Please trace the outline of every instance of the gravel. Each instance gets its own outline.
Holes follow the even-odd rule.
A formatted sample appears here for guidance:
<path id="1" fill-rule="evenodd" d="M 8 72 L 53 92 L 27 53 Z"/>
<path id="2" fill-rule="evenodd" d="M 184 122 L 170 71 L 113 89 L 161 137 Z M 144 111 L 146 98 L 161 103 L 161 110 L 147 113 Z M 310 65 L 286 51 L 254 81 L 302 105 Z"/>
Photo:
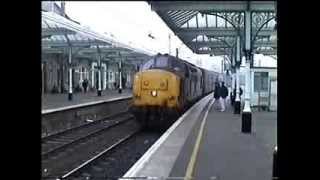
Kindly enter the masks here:
<path id="1" fill-rule="evenodd" d="M 123 176 L 135 163 L 157 140 L 161 136 L 163 132 L 151 131 L 142 131 L 137 134 L 108 153 L 102 156 L 94 162 L 81 170 L 68 179 L 79 180 L 89 180 L 87 179 L 94 180 L 92 179 L 99 180 L 115 180 Z"/>

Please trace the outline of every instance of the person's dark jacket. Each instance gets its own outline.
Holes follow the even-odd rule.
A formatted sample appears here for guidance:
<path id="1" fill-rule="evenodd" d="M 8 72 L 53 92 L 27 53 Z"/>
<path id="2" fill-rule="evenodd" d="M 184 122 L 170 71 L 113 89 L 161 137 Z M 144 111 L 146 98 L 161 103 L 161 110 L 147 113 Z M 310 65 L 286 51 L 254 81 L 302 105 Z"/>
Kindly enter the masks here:
<path id="1" fill-rule="evenodd" d="M 89 81 L 85 80 L 82 82 L 82 85 L 85 89 L 88 85 L 88 82 Z"/>
<path id="2" fill-rule="evenodd" d="M 221 89 L 220 91 L 221 93 L 221 97 L 225 99 L 228 95 L 228 90 L 226 86 L 221 86 L 220 90 Z"/>
<path id="3" fill-rule="evenodd" d="M 215 88 L 214 93 L 214 97 L 215 99 L 219 99 L 221 95 L 220 94 L 220 86 L 216 85 Z"/>

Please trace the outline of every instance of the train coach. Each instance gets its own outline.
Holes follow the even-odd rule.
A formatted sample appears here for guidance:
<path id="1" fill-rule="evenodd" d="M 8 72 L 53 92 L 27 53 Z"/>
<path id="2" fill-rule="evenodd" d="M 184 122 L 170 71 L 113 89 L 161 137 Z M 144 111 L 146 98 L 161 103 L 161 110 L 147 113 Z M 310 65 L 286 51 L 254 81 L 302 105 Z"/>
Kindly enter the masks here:
<path id="1" fill-rule="evenodd" d="M 188 62 L 167 54 L 158 54 L 145 63 L 140 71 L 135 74 L 133 86 L 133 103 L 131 109 L 139 122 L 145 127 L 151 125 L 158 125 L 162 126 L 171 124 L 176 118 L 195 102 L 201 98 L 214 90 L 214 84 L 219 74 L 215 72 L 206 70 L 189 63 Z"/>

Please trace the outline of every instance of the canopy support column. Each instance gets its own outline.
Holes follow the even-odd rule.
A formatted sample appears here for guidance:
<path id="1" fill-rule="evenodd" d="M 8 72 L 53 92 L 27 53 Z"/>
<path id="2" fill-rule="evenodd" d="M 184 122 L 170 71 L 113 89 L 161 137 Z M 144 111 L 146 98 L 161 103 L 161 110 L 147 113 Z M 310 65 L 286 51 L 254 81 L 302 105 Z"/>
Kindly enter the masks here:
<path id="1" fill-rule="evenodd" d="M 232 107 L 234 104 L 234 99 L 235 93 L 234 95 L 235 84 L 236 80 L 235 82 L 235 74 L 232 69 L 231 79 L 232 77 L 231 88 L 230 96 L 231 102 Z"/>
<path id="2" fill-rule="evenodd" d="M 98 58 L 98 85 L 97 83 L 98 87 L 97 96 L 101 96 L 101 55 L 100 50 L 98 45 L 97 44 Z"/>
<path id="3" fill-rule="evenodd" d="M 242 132 L 245 133 L 251 133 L 251 127 L 252 123 L 251 122 L 252 114 L 250 104 L 251 85 L 251 81 L 250 64 L 252 60 L 251 47 L 251 13 L 249 10 L 245 11 L 245 50 L 246 68 L 246 72 L 245 77 L 246 75 L 245 90 L 245 104 L 242 115 Z"/>
<path id="4" fill-rule="evenodd" d="M 80 73 L 80 80 L 79 78 L 80 83 L 82 83 L 84 78 L 85 78 L 84 75 L 84 67 L 80 67 L 79 69 Z"/>
<path id="5" fill-rule="evenodd" d="M 120 52 L 119 54 L 119 58 L 120 56 L 119 61 L 119 88 L 118 91 L 120 95 L 122 92 L 122 58 Z"/>
<path id="6" fill-rule="evenodd" d="M 236 76 L 235 74 L 236 78 L 235 77 L 236 84 L 235 86 L 236 90 L 234 110 L 234 114 L 240 114 L 241 109 L 240 92 L 240 81 L 239 77 L 241 61 L 240 50 L 240 36 L 237 37 L 236 52 Z"/>
<path id="7" fill-rule="evenodd" d="M 73 98 L 72 83 L 72 48 L 73 47 L 69 46 L 69 60 L 68 58 L 69 62 L 69 88 L 68 95 L 68 99 L 70 102 Z"/>

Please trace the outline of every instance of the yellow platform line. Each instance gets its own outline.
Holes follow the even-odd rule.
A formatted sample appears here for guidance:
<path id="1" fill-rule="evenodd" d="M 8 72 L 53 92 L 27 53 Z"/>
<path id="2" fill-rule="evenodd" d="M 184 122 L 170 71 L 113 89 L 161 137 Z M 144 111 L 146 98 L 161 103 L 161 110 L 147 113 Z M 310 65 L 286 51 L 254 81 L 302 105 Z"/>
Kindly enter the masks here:
<path id="1" fill-rule="evenodd" d="M 188 165 L 184 180 L 188 180 L 193 179 L 193 175 L 195 167 L 195 165 L 197 158 L 199 150 L 202 141 L 203 131 L 204 133 L 204 128 L 209 111 L 211 108 L 211 107 L 215 100 L 213 99 L 209 105 L 207 110 L 201 123 L 201 125 L 196 141 L 190 160 L 188 164 Z"/>

